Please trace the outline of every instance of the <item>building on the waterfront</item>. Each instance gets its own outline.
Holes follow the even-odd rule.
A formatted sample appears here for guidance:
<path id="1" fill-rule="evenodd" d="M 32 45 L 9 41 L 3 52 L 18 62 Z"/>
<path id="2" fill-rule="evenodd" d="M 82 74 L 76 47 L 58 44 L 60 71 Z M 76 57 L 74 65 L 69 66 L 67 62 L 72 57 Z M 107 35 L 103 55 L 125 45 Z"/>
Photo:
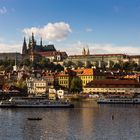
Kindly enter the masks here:
<path id="1" fill-rule="evenodd" d="M 56 100 L 57 96 L 57 92 L 56 94 L 57 91 L 53 88 L 49 88 L 48 96 L 49 100 Z"/>
<path id="2" fill-rule="evenodd" d="M 59 86 L 61 86 L 67 89 L 71 88 L 70 87 L 70 85 L 72 78 L 76 76 L 76 74 L 73 70 L 69 69 L 65 70 L 61 72 L 57 73 L 56 78 Z"/>
<path id="3" fill-rule="evenodd" d="M 82 81 L 82 85 L 84 86 L 88 83 L 94 79 L 94 69 L 90 68 L 89 69 L 87 68 L 88 69 L 82 68 L 84 69 L 79 69 L 73 70 L 76 72 L 76 76 L 78 76 Z"/>
<path id="4" fill-rule="evenodd" d="M 43 79 L 30 78 L 26 80 L 27 86 L 27 90 L 29 95 L 33 95 L 31 94 L 39 96 L 46 94 L 46 93 L 48 90 L 47 81 Z"/>
<path id="5" fill-rule="evenodd" d="M 79 77 L 80 78 L 82 82 L 82 86 L 84 86 L 88 83 L 94 80 L 99 79 L 97 80 L 101 79 L 105 79 L 108 75 L 108 74 L 95 70 L 97 69 L 91 68 L 80 68 L 82 69 L 78 68 L 80 69 L 72 69 L 64 70 L 64 71 L 57 74 L 58 85 L 59 84 L 61 86 L 69 89 L 70 87 L 71 82 L 72 78 L 77 77 Z"/>
<path id="6" fill-rule="evenodd" d="M 83 88 L 83 92 L 85 93 L 100 94 L 100 93 L 103 94 L 127 94 L 136 93 L 140 93 L 140 83 L 136 80 L 126 80 L 110 79 L 106 79 L 102 80 L 94 80 L 90 82 Z"/>
<path id="7" fill-rule="evenodd" d="M 57 93 L 57 95 L 59 99 L 63 99 L 64 97 L 65 91 L 61 89 L 60 89 L 56 91 Z"/>
<path id="8" fill-rule="evenodd" d="M 52 62 L 57 61 L 61 61 L 66 58 L 67 58 L 67 56 L 66 52 L 57 51 L 55 47 L 53 47 L 55 46 L 51 44 L 47 45 L 43 45 L 42 43 L 42 39 L 41 38 L 40 43 L 38 46 L 37 42 L 34 37 L 34 35 L 32 32 L 32 37 L 30 38 L 29 39 L 28 45 L 26 42 L 26 39 L 24 38 L 22 49 L 22 55 L 24 59 L 29 58 L 33 61 L 33 60 L 38 58 L 40 56 L 45 58 Z"/>
<path id="9" fill-rule="evenodd" d="M 54 72 L 49 71 L 45 71 L 45 73 L 44 71 L 42 75 L 45 80 L 46 80 L 48 84 L 48 88 L 51 88 L 55 86 L 56 84 L 56 80 L 55 76 L 56 78 L 56 73 Z"/>
<path id="10" fill-rule="evenodd" d="M 134 62 L 138 64 L 139 66 L 140 64 L 140 55 L 130 55 L 129 58 L 131 59 L 128 59 L 132 62 Z"/>
<path id="11" fill-rule="evenodd" d="M 88 47 L 88 49 L 83 48 L 82 53 L 81 55 L 72 55 L 68 56 L 68 57 L 65 61 L 65 63 L 71 62 L 77 65 L 78 65 L 79 62 L 83 64 L 83 66 L 85 66 L 89 63 L 95 66 L 98 66 L 100 69 L 105 63 L 108 68 L 112 65 L 113 62 L 113 64 L 123 62 L 134 62 L 138 64 L 139 66 L 140 64 L 140 55 L 135 55 L 119 54 L 91 54 Z"/>

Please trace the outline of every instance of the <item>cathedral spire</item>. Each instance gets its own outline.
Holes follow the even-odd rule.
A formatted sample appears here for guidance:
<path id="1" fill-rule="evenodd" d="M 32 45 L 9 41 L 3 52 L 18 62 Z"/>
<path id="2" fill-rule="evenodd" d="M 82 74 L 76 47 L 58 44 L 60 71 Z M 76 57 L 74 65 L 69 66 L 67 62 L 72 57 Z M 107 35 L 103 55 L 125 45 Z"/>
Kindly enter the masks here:
<path id="1" fill-rule="evenodd" d="M 32 35 L 31 40 L 33 46 L 36 45 L 36 40 L 34 38 L 34 33 L 32 31 Z"/>
<path id="2" fill-rule="evenodd" d="M 34 42 L 34 33 L 32 31 L 32 42 Z"/>
<path id="3" fill-rule="evenodd" d="M 82 55 L 86 55 L 86 51 L 85 48 L 83 48 Z"/>
<path id="4" fill-rule="evenodd" d="M 24 36 L 24 39 L 22 49 L 22 54 L 26 54 L 27 53 L 27 49 L 26 38 Z"/>
<path id="5" fill-rule="evenodd" d="M 88 47 L 87 50 L 87 55 L 90 55 L 90 52 Z"/>
<path id="6" fill-rule="evenodd" d="M 42 46 L 42 38 L 41 36 L 40 42 L 40 46 Z"/>

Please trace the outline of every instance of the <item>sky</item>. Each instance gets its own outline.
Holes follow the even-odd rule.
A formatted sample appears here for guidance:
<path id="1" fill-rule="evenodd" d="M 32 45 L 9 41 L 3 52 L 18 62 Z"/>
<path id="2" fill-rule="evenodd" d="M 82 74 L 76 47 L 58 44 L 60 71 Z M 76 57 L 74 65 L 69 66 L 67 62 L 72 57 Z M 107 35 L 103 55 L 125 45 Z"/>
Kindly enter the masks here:
<path id="1" fill-rule="evenodd" d="M 140 0 L 0 0 L 0 52 L 21 52 L 22 49 L 23 39 L 25 35 L 27 42 L 33 31 L 38 44 L 41 37 L 43 40 L 44 45 L 50 44 L 54 44 L 57 50 L 66 51 L 68 55 L 72 55 L 81 54 L 83 47 L 89 48 L 91 54 L 117 53 L 130 54 L 140 54 Z"/>

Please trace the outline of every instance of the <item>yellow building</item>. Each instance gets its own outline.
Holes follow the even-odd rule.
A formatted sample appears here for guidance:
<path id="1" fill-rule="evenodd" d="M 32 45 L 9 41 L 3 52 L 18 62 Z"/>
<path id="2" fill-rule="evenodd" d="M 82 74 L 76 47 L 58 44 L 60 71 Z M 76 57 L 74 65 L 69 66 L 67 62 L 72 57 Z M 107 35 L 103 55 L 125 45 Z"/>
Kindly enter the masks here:
<path id="1" fill-rule="evenodd" d="M 73 70 L 76 72 L 76 76 L 78 76 L 82 81 L 83 86 L 84 86 L 88 83 L 94 79 L 94 69 L 90 68 L 86 68 L 88 69 L 81 69 Z"/>
<path id="2" fill-rule="evenodd" d="M 53 88 L 49 88 L 49 92 L 48 96 L 49 100 L 56 100 L 57 96 L 56 97 L 57 93 L 56 95 L 56 90 Z"/>
<path id="3" fill-rule="evenodd" d="M 68 88 L 69 88 L 69 75 L 64 72 L 57 75 L 58 84 L 63 87 Z"/>
<path id="4" fill-rule="evenodd" d="M 58 81 L 59 85 L 60 85 L 66 88 L 70 88 L 69 87 L 70 82 L 69 84 L 70 80 L 70 79 L 69 75 L 65 74 L 63 75 L 62 73 L 60 76 L 59 74 Z"/>
<path id="5" fill-rule="evenodd" d="M 56 93 L 49 93 L 48 97 L 50 101 L 51 100 L 56 100 Z"/>
<path id="6" fill-rule="evenodd" d="M 101 79 L 105 79 L 106 75 L 105 74 L 101 72 L 97 72 L 96 69 L 90 68 L 80 68 L 82 69 L 78 69 L 68 70 L 70 71 L 66 70 L 65 71 L 58 74 L 57 77 L 58 83 L 59 85 L 68 89 L 70 88 L 70 86 L 72 78 L 76 77 L 76 76 L 80 78 L 82 81 L 82 85 L 83 87 L 88 83 L 94 80 L 99 79 L 97 80 Z"/>
<path id="7" fill-rule="evenodd" d="M 74 71 L 72 70 L 64 70 L 64 71 L 57 74 L 57 80 L 59 85 L 68 89 L 70 88 L 70 83 L 73 77 L 76 75 Z"/>

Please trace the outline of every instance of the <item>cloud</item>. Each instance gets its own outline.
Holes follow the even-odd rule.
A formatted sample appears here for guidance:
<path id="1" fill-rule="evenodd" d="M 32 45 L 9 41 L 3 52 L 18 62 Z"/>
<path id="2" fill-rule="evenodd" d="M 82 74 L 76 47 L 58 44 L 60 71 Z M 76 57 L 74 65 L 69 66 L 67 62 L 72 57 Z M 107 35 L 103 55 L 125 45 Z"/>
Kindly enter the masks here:
<path id="1" fill-rule="evenodd" d="M 78 42 L 71 44 L 67 45 L 65 49 L 66 53 L 67 51 L 69 55 L 83 54 L 82 53 L 82 51 L 83 47 L 88 48 L 89 48 L 90 52 L 90 54 L 114 54 L 118 53 L 123 54 L 129 54 L 133 55 L 134 54 L 138 54 L 139 56 L 138 52 L 140 52 L 140 48 L 139 47 L 129 46 L 120 46 L 113 44 L 109 44 L 105 43 L 107 44 L 95 43 L 85 43 L 78 41 Z"/>
<path id="2" fill-rule="evenodd" d="M 64 22 L 58 22 L 54 23 L 48 23 L 48 24 L 44 26 L 39 28 L 40 27 L 36 27 L 26 28 L 22 30 L 23 32 L 24 33 L 29 36 L 30 36 L 32 32 L 33 33 L 37 36 L 42 37 L 43 40 L 56 41 L 61 41 L 65 39 L 72 31 L 69 24 Z"/>
<path id="3" fill-rule="evenodd" d="M 94 30 L 92 28 L 88 28 L 87 27 L 86 32 L 92 32 Z"/>
<path id="4" fill-rule="evenodd" d="M 21 44 L 8 44 L 0 43 L 0 53 L 7 52 L 21 52 Z"/>
<path id="5" fill-rule="evenodd" d="M 6 40 L 2 37 L 0 37 L 0 42 L 4 42 Z"/>
<path id="6" fill-rule="evenodd" d="M 1 7 L 3 8 L 0 8 L 0 15 L 3 15 L 7 13 L 7 9 L 5 7 Z"/>

